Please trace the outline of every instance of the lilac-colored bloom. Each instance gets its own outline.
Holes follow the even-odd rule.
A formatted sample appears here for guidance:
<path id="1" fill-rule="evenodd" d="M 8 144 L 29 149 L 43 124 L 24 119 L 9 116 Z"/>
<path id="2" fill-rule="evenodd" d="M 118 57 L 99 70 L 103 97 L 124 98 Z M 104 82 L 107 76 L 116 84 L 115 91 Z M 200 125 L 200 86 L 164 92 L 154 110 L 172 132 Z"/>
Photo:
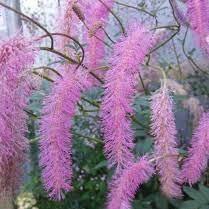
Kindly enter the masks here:
<path id="1" fill-rule="evenodd" d="M 208 42 L 209 34 L 209 1 L 207 0 L 188 0 L 186 3 L 188 8 L 188 12 L 189 22 L 192 29 L 195 32 L 199 45 L 203 50 L 203 51 L 209 55 L 209 40 Z"/>
<path id="2" fill-rule="evenodd" d="M 94 2 L 96 1 L 89 0 L 86 6 L 86 11 L 85 9 L 86 15 L 86 22 L 90 29 L 86 35 L 87 46 L 86 50 L 87 54 L 86 53 L 87 61 L 87 65 L 90 69 L 90 70 L 95 72 L 96 74 L 100 76 L 100 77 L 104 75 L 104 71 L 99 70 L 95 70 L 99 67 L 101 67 L 104 60 L 105 50 L 105 44 L 101 41 L 105 41 L 105 34 L 103 29 L 101 28 L 105 28 L 107 20 L 109 13 L 108 9 L 100 2 L 98 1 Z M 112 9 L 113 4 L 113 0 L 107 0 L 103 2 L 111 9 Z M 99 24 L 100 26 L 101 27 L 96 30 L 94 30 L 97 25 L 97 28 Z"/>
<path id="3" fill-rule="evenodd" d="M 0 104 L 1 113 L 0 114 L 0 125 L 1 129 L 0 134 L 0 174 L 1 178 L 0 183 L 0 193 L 4 194 L 8 192 L 11 193 L 17 191 L 21 178 L 22 165 L 24 164 L 28 147 L 27 139 L 24 137 L 27 130 L 27 125 L 26 123 L 27 115 L 24 111 L 27 105 L 28 99 L 33 89 L 31 81 L 28 77 L 27 69 L 33 64 L 36 53 L 34 48 L 28 40 L 17 34 L 15 37 L 0 42 L 0 93 L 1 97 Z"/>
<path id="4" fill-rule="evenodd" d="M 62 75 L 62 78 L 58 78 L 54 84 L 51 92 L 49 96 L 45 99 L 43 108 L 40 128 L 41 132 L 40 149 L 40 165 L 42 169 L 42 178 L 45 188 L 49 194 L 52 199 L 60 200 L 60 199 L 64 198 L 64 193 L 71 190 L 72 170 L 71 150 L 72 144 L 72 135 L 70 131 L 72 124 L 73 117 L 76 109 L 76 105 L 80 98 L 82 91 L 86 88 L 87 84 L 86 79 L 86 74 L 78 69 L 75 73 L 71 67 L 66 67 L 65 71 Z"/>
<path id="5" fill-rule="evenodd" d="M 156 159 L 156 164 L 158 172 L 160 176 L 161 188 L 162 192 L 168 197 L 173 198 L 181 197 L 182 194 L 180 184 L 181 183 L 180 172 L 178 162 L 178 157 L 177 142 L 176 138 L 177 132 L 175 124 L 175 119 L 173 111 L 173 102 L 170 96 L 169 97 L 169 92 L 165 85 L 156 93 L 152 96 L 151 109 L 152 110 L 151 117 L 152 123 L 151 127 L 153 136 L 154 134 L 155 146 L 154 155 Z"/>
<path id="6" fill-rule="evenodd" d="M 80 21 L 76 15 L 73 10 L 73 6 L 79 4 L 80 2 L 80 0 L 65 0 L 61 8 L 58 19 L 59 19 L 59 24 L 58 26 L 61 33 L 71 36 L 77 36 L 78 34 L 78 26 Z M 68 39 L 70 38 L 58 36 L 59 46 L 61 50 L 65 49 L 65 51 L 69 52 L 73 50 L 68 46 L 70 40 Z"/>
<path id="7" fill-rule="evenodd" d="M 182 175 L 184 182 L 188 182 L 190 185 L 195 183 L 200 179 L 202 174 L 205 170 L 207 168 L 207 164 L 209 155 L 208 153 L 209 147 L 209 113 L 203 113 L 203 114 L 195 131 L 192 138 L 191 142 L 191 146 L 189 149 L 188 153 L 188 157 L 184 162 L 182 169 Z"/>
<path id="8" fill-rule="evenodd" d="M 148 181 L 151 177 L 154 172 L 154 170 L 152 166 L 146 158 L 147 157 L 142 157 L 138 162 L 131 164 L 129 168 L 124 169 L 119 178 L 118 177 L 114 180 L 113 181 L 110 186 L 110 193 L 108 198 L 107 209 L 130 209 L 131 207 L 131 203 L 134 198 L 135 195 L 140 186 Z"/>
<path id="9" fill-rule="evenodd" d="M 128 31 L 128 37 L 121 39 L 114 47 L 114 53 L 111 59 L 111 69 L 107 72 L 105 80 L 105 89 L 104 96 L 101 108 L 101 113 L 103 130 L 105 142 L 105 152 L 110 166 L 116 165 L 118 171 L 122 168 L 126 167 L 133 159 L 133 155 L 131 152 L 134 146 L 133 141 L 133 132 L 131 128 L 131 123 L 130 116 L 133 114 L 132 103 L 135 92 L 135 88 L 137 83 L 137 78 L 139 71 L 139 64 L 142 63 L 149 50 L 153 45 L 154 41 L 153 34 L 143 27 L 144 26 L 134 24 Z"/>

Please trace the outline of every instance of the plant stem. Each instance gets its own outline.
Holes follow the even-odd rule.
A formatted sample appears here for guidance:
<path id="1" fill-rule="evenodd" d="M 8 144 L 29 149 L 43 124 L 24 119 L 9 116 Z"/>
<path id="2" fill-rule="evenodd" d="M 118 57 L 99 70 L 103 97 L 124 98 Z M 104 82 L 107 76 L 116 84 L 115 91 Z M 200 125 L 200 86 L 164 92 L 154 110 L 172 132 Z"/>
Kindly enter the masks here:
<path id="1" fill-rule="evenodd" d="M 33 19 L 30 17 L 15 9 L 7 5 L 2 2 L 0 2 L 0 5 L 6 8 L 11 11 L 12 11 L 17 14 L 32 22 L 34 24 L 43 30 L 49 37 L 51 41 L 51 47 L 49 48 L 53 49 L 54 43 L 53 38 L 49 31 L 38 22 Z"/>
<path id="2" fill-rule="evenodd" d="M 176 59 L 178 66 L 180 74 L 180 80 L 182 77 L 182 71 L 180 62 L 179 57 L 177 53 L 176 47 L 173 39 L 172 38 L 172 43 L 174 51 L 174 53 L 176 57 Z"/>
<path id="3" fill-rule="evenodd" d="M 130 5 L 126 4 L 121 2 L 115 1 L 116 4 L 126 7 L 131 8 L 137 10 L 141 12 L 143 12 L 153 17 L 155 17 L 157 16 L 148 11 L 144 9 Z"/>
<path id="4" fill-rule="evenodd" d="M 98 0 L 99 2 L 103 4 L 106 8 L 113 16 L 117 21 L 119 23 L 121 30 L 125 37 L 126 36 L 127 36 L 125 29 L 121 21 L 115 13 L 101 0 Z"/>
<path id="5" fill-rule="evenodd" d="M 41 67 L 36 67 L 31 70 L 38 70 L 42 69 L 45 70 L 49 70 L 53 72 L 59 76 L 62 77 L 62 76 L 58 71 L 51 67 L 45 66 L 39 66 Z"/>

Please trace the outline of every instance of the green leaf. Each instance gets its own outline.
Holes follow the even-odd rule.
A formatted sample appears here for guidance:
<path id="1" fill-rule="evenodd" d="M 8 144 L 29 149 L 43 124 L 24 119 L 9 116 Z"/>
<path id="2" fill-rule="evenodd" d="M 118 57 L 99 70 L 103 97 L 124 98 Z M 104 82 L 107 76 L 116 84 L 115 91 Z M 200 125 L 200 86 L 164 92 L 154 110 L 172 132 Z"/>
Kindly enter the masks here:
<path id="1" fill-rule="evenodd" d="M 194 189 L 190 187 L 184 187 L 183 189 L 186 194 L 193 199 L 200 203 L 201 205 L 207 203 L 208 201 L 201 193 L 201 192 Z"/>
<path id="2" fill-rule="evenodd" d="M 199 184 L 199 190 L 203 196 L 207 199 L 207 200 L 209 204 L 209 188 L 204 186 L 205 185 Z"/>
<path id="3" fill-rule="evenodd" d="M 157 193 L 155 197 L 155 202 L 157 209 L 168 209 L 168 199 L 164 197 L 161 193 Z"/>
<path id="4" fill-rule="evenodd" d="M 199 208 L 200 209 L 209 209 L 209 205 L 204 205 Z"/>
<path id="5" fill-rule="evenodd" d="M 181 205 L 180 209 L 199 209 L 199 208 L 201 204 L 201 203 L 194 200 L 189 200 L 184 202 L 181 204 Z"/>
<path id="6" fill-rule="evenodd" d="M 179 209 L 182 203 L 182 200 L 176 199 L 169 199 L 169 203 L 176 208 Z"/>
<path id="7" fill-rule="evenodd" d="M 96 166 L 92 169 L 97 170 L 99 169 L 107 166 L 107 161 L 105 160 L 103 161 L 102 161 L 96 165 Z"/>

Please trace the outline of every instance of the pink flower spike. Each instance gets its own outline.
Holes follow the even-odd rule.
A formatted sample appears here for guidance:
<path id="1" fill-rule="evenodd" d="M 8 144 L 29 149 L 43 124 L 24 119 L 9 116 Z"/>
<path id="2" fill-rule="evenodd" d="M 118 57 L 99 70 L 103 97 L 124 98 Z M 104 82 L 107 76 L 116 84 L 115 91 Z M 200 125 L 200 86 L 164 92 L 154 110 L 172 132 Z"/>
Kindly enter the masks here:
<path id="1" fill-rule="evenodd" d="M 104 61 L 105 51 L 105 47 L 106 47 L 103 41 L 105 41 L 105 34 L 103 29 L 101 28 L 105 28 L 109 12 L 107 9 L 101 2 L 97 1 L 92 3 L 92 1 L 86 1 L 88 2 L 86 6 L 86 22 L 90 29 L 86 35 L 87 47 L 86 49 L 87 55 L 86 54 L 87 60 L 87 65 L 91 71 L 96 73 L 99 77 L 103 77 L 105 72 L 101 70 L 97 70 L 97 68 L 101 67 Z M 107 0 L 103 2 L 111 9 L 112 9 L 113 4 L 114 0 Z M 95 84 L 95 80 L 92 80 L 94 85 Z M 97 30 L 94 29 L 96 28 Z"/>
<path id="2" fill-rule="evenodd" d="M 195 131 L 191 140 L 191 146 L 188 151 L 188 157 L 184 162 L 182 169 L 182 175 L 184 182 L 187 182 L 191 185 L 195 183 L 200 179 L 202 174 L 205 170 L 207 168 L 207 164 L 209 155 L 208 153 L 209 147 L 209 113 L 203 113 L 203 114 L 199 122 L 199 124 Z"/>
<path id="3" fill-rule="evenodd" d="M 209 54 L 209 44 L 208 40 L 209 34 L 209 4 L 208 0 L 190 0 L 186 1 L 186 5 L 187 3 L 189 22 L 192 29 L 196 35 L 197 39 L 199 45 L 208 56 Z"/>
<path id="4" fill-rule="evenodd" d="M 23 110 L 27 107 L 28 99 L 32 92 L 33 88 L 31 80 L 28 76 L 27 68 L 31 67 L 36 56 L 36 51 L 31 42 L 21 36 L 22 35 L 17 34 L 13 37 L 8 39 L 9 40 L 0 41 L 0 96 L 1 94 L 0 107 L 1 111 L 0 118 L 0 151 L 1 155 L 0 160 L 0 195 L 14 195 L 18 190 L 21 183 L 22 169 L 26 159 L 28 150 L 28 141 L 25 136 L 27 129 L 27 113 Z"/>
<path id="5" fill-rule="evenodd" d="M 108 198 L 107 209 L 130 209 L 131 207 L 131 202 L 134 198 L 135 195 L 137 191 L 140 186 L 148 181 L 151 177 L 154 172 L 154 170 L 152 166 L 149 162 L 146 157 L 142 157 L 138 162 L 131 164 L 129 168 L 124 169 L 119 178 L 117 178 L 111 183 L 110 188 L 110 193 Z"/>
<path id="6" fill-rule="evenodd" d="M 86 88 L 88 84 L 86 80 L 87 78 L 86 74 L 79 69 L 75 73 L 72 68 L 68 67 L 67 66 L 66 71 L 62 74 L 62 78 L 57 79 L 53 87 L 51 94 L 45 99 L 43 108 L 40 128 L 41 132 L 40 137 L 40 166 L 42 169 L 42 178 L 45 188 L 49 194 L 51 198 L 56 200 L 60 200 L 64 198 L 64 193 L 71 190 L 72 172 L 71 148 L 72 146 L 72 135 L 70 131 L 72 124 L 73 117 L 75 113 L 77 102 L 79 101 L 81 94 Z"/>
<path id="7" fill-rule="evenodd" d="M 60 32 L 70 36 L 77 36 L 78 34 L 78 30 L 79 22 L 80 22 L 73 10 L 73 6 L 79 4 L 80 2 L 80 0 L 64 0 L 63 4 L 58 15 L 59 15 L 58 20 L 58 24 L 59 30 Z M 62 51 L 64 48 L 66 52 L 71 53 L 69 52 L 73 50 L 68 46 L 69 42 L 69 38 L 59 36 L 58 39 L 58 43 L 59 47 Z"/>
<path id="8" fill-rule="evenodd" d="M 132 104 L 135 92 L 136 91 L 137 77 L 140 70 L 139 64 L 143 62 L 146 55 L 155 43 L 155 36 L 141 25 L 133 24 L 128 31 L 128 37 L 121 39 L 114 47 L 114 52 L 111 61 L 110 70 L 106 73 L 105 82 L 105 90 L 101 110 L 102 126 L 104 135 L 105 145 L 105 153 L 110 167 L 115 166 L 117 167 L 117 171 L 127 167 L 129 163 L 133 161 L 133 157 L 132 150 L 134 146 L 133 141 L 133 132 L 131 128 L 131 122 L 130 117 L 133 113 Z"/>
<path id="9" fill-rule="evenodd" d="M 161 188 L 162 192 L 169 198 L 177 198 L 182 196 L 180 184 L 181 183 L 180 172 L 178 162 L 178 156 L 177 143 L 176 138 L 177 132 L 175 124 L 175 117 L 173 111 L 173 102 L 170 96 L 169 97 L 169 92 L 165 84 L 159 91 L 152 96 L 151 108 L 152 112 L 151 118 L 152 122 L 151 129 L 154 136 L 155 143 L 154 150 L 154 155 L 156 158 L 156 165 L 158 172 L 160 176 Z"/>

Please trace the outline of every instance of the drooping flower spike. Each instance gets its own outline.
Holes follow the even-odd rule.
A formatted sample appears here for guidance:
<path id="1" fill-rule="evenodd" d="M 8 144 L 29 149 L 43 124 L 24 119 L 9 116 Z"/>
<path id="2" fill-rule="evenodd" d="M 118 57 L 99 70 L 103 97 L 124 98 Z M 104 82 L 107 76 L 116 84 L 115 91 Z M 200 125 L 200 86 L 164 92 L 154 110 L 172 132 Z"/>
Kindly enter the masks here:
<path id="1" fill-rule="evenodd" d="M 167 85 L 163 85 L 160 90 L 152 96 L 151 107 L 151 120 L 152 122 L 151 127 L 152 133 L 154 136 L 155 143 L 154 148 L 154 155 L 156 159 L 156 166 L 160 177 L 161 187 L 162 192 L 169 198 L 177 198 L 182 196 L 180 184 L 181 184 L 180 172 L 178 162 L 177 137 L 176 139 L 177 133 L 175 122 L 175 117 L 173 111 L 173 103 L 172 99 L 169 94 L 169 92 L 166 86 Z"/>
<path id="2" fill-rule="evenodd" d="M 73 6 L 81 2 L 77 0 L 65 0 L 61 8 L 58 19 L 59 21 L 57 22 L 59 22 L 58 26 L 61 33 L 71 36 L 76 36 L 78 35 L 79 21 L 78 17 L 76 15 L 73 10 Z M 69 46 L 69 39 L 66 37 L 59 36 L 58 41 L 59 41 L 58 43 L 60 48 L 69 54 L 72 50 Z"/>
<path id="3" fill-rule="evenodd" d="M 121 39 L 114 47 L 114 52 L 111 61 L 110 69 L 107 73 L 105 79 L 105 90 L 101 110 L 102 125 L 103 129 L 105 144 L 105 153 L 110 167 L 116 166 L 118 171 L 126 167 L 133 159 L 132 150 L 134 146 L 133 141 L 133 132 L 131 128 L 131 122 L 130 117 L 133 113 L 132 104 L 137 82 L 137 77 L 140 70 L 139 64 L 142 63 L 146 55 L 152 47 L 155 42 L 154 35 L 141 25 L 134 24 L 129 28 L 128 37 Z"/>
<path id="4" fill-rule="evenodd" d="M 62 78 L 58 78 L 54 84 L 52 91 L 49 96 L 45 99 L 43 108 L 40 128 L 41 132 L 40 137 L 40 165 L 42 169 L 42 178 L 45 188 L 49 194 L 52 199 L 59 200 L 63 199 L 65 193 L 71 190 L 72 170 L 72 161 L 71 157 L 72 137 L 70 130 L 72 126 L 72 120 L 76 110 L 76 105 L 80 98 L 81 94 L 85 89 L 88 85 L 87 78 L 86 74 L 79 69 L 75 73 L 72 67 L 66 66 L 62 74 Z"/>
<path id="5" fill-rule="evenodd" d="M 182 167 L 182 173 L 183 181 L 188 183 L 191 185 L 195 183 L 200 179 L 202 174 L 205 170 L 207 168 L 207 164 L 209 156 L 209 113 L 203 113 L 203 114 L 199 122 L 199 124 L 195 131 L 191 140 L 191 146 L 188 151 L 188 158 L 186 158 Z"/>
<path id="6" fill-rule="evenodd" d="M 87 5 L 86 8 L 86 22 L 89 27 L 89 31 L 87 31 L 86 35 L 87 47 L 86 49 L 87 65 L 91 71 L 94 71 L 99 77 L 103 77 L 104 75 L 104 71 L 98 70 L 97 69 L 102 66 L 104 62 L 105 52 L 105 47 L 106 47 L 103 41 L 105 41 L 105 33 L 103 29 L 105 28 L 107 20 L 109 13 L 108 9 L 100 2 L 99 1 L 95 1 L 89 0 Z M 113 5 L 114 0 L 107 0 L 103 2 L 111 9 Z"/>
<path id="7" fill-rule="evenodd" d="M 189 18 L 189 23 L 193 31 L 195 32 L 199 45 L 208 56 L 209 54 L 209 1 L 207 0 L 187 0 L 186 2 L 188 10 L 187 14 Z"/>
<path id="8" fill-rule="evenodd" d="M 15 36 L 6 40 L 0 42 L 0 93 L 1 97 L 0 104 L 1 111 L 0 118 L 0 186 L 0 194 L 11 195 L 18 190 L 21 180 L 22 167 L 25 161 L 28 148 L 28 144 L 24 134 L 27 132 L 27 126 L 26 122 L 27 118 L 27 114 L 23 111 L 26 108 L 29 97 L 33 89 L 32 80 L 28 76 L 27 70 L 33 63 L 36 56 L 36 49 L 32 45 L 32 43 L 17 33 Z"/>
<path id="9" fill-rule="evenodd" d="M 131 202 L 132 202 L 137 191 L 140 186 L 148 181 L 151 177 L 154 172 L 154 168 L 153 167 L 146 157 L 142 157 L 142 158 L 137 161 L 139 162 L 133 163 L 127 168 L 126 169 L 125 168 L 118 179 L 118 176 L 114 179 L 110 185 L 110 193 L 108 198 L 107 209 L 131 209 Z"/>

